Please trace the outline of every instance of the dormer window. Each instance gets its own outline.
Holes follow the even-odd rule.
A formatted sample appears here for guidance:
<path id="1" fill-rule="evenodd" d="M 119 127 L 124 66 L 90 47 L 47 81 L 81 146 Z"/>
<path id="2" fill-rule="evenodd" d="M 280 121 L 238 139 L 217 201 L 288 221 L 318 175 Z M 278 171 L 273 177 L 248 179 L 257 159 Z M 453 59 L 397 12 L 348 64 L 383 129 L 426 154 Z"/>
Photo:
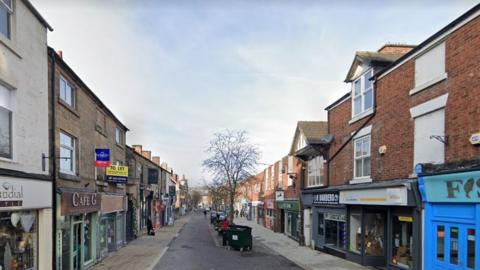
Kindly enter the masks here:
<path id="1" fill-rule="evenodd" d="M 352 87 L 352 117 L 362 116 L 362 114 L 365 114 L 372 110 L 373 110 L 373 83 L 370 79 L 373 75 L 373 69 L 369 69 L 361 75 L 353 82 Z"/>

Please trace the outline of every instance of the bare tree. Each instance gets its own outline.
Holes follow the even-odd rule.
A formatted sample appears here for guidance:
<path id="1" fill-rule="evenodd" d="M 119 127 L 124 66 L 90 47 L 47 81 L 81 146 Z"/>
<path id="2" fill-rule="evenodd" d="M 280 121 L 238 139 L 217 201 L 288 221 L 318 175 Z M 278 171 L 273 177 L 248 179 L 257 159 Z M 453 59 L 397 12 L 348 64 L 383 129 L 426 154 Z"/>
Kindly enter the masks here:
<path id="1" fill-rule="evenodd" d="M 202 162 L 205 169 L 213 173 L 215 180 L 219 182 L 226 190 L 229 207 L 230 211 L 229 216 L 229 220 L 233 222 L 234 215 L 233 208 L 236 192 L 237 183 L 243 179 L 248 177 L 254 173 L 258 164 L 260 153 L 257 147 L 249 142 L 246 131 L 235 131 L 227 130 L 224 132 L 214 134 L 213 138 L 210 142 L 209 146 L 206 151 L 210 156 Z"/>

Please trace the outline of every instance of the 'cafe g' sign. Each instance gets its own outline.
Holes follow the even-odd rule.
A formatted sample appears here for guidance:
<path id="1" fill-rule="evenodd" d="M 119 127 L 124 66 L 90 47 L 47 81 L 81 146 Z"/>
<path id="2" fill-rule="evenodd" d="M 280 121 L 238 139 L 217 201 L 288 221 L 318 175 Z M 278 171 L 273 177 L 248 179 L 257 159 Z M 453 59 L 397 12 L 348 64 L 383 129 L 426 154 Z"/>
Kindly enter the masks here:
<path id="1" fill-rule="evenodd" d="M 101 205 L 100 200 L 101 197 L 96 193 L 92 192 L 63 192 L 62 195 L 61 208 L 61 212 L 63 216 L 68 215 L 83 213 L 95 212 L 100 210 Z"/>

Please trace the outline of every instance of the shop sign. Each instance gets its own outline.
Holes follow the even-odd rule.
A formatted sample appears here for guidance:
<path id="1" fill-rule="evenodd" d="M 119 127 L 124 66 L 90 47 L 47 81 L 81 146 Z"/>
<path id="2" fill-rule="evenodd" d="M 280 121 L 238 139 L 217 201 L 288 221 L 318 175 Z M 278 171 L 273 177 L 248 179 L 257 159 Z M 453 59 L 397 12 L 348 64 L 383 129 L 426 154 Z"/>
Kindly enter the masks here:
<path id="1" fill-rule="evenodd" d="M 158 170 L 156 169 L 149 168 L 148 171 L 148 184 L 158 184 L 159 174 Z"/>
<path id="2" fill-rule="evenodd" d="M 300 210 L 299 202 L 297 201 L 284 201 L 282 202 L 277 202 L 278 206 L 278 208 L 287 210 L 298 211 Z"/>
<path id="3" fill-rule="evenodd" d="M 331 220 L 335 221 L 346 222 L 346 216 L 345 214 L 341 214 L 333 213 L 326 212 L 325 214 L 324 212 L 324 218 L 327 220 Z"/>
<path id="4" fill-rule="evenodd" d="M 47 208 L 51 207 L 51 182 L 30 180 L 25 179 L 19 180 L 9 179 L 7 180 L 0 180 L 0 210 L 21 209 L 32 209 Z M 40 193 L 43 196 L 39 196 Z"/>
<path id="5" fill-rule="evenodd" d="M 413 218 L 410 216 L 398 216 L 398 220 L 404 222 L 413 222 Z"/>
<path id="6" fill-rule="evenodd" d="M 274 206 L 274 200 L 268 200 L 264 201 L 266 202 L 266 208 L 268 209 L 272 209 L 276 208 Z"/>
<path id="7" fill-rule="evenodd" d="M 120 212 L 126 210 L 126 196 L 107 194 L 102 194 L 101 197 L 102 198 L 101 203 L 101 210 L 102 214 L 116 212 Z"/>
<path id="8" fill-rule="evenodd" d="M 430 176 L 423 176 L 419 178 L 419 188 L 424 201 L 433 202 L 442 202 L 465 203 L 465 202 L 476 203 L 480 203 L 480 171 L 473 171 L 469 172 L 455 173 Z"/>
<path id="9" fill-rule="evenodd" d="M 313 204 L 322 205 L 338 205 L 339 203 L 339 192 L 337 191 L 331 191 L 333 192 L 321 193 L 317 193 L 313 194 Z"/>
<path id="10" fill-rule="evenodd" d="M 107 181 L 122 184 L 127 184 L 128 182 L 128 166 L 124 166 L 112 165 L 108 167 L 107 167 L 106 171 Z"/>
<path id="11" fill-rule="evenodd" d="M 284 191 L 276 191 L 276 201 L 284 201 Z"/>
<path id="12" fill-rule="evenodd" d="M 110 149 L 95 149 L 95 166 L 98 168 L 105 168 L 109 166 L 110 166 Z"/>
<path id="13" fill-rule="evenodd" d="M 408 189 L 404 186 L 400 187 L 377 189 L 372 189 L 352 190 L 340 191 L 340 195 L 339 202 L 342 204 L 372 205 L 408 205 Z"/>
<path id="14" fill-rule="evenodd" d="M 101 202 L 101 197 L 97 193 L 89 192 L 63 192 L 61 196 L 61 215 L 63 216 L 84 213 L 95 212 L 100 210 Z"/>

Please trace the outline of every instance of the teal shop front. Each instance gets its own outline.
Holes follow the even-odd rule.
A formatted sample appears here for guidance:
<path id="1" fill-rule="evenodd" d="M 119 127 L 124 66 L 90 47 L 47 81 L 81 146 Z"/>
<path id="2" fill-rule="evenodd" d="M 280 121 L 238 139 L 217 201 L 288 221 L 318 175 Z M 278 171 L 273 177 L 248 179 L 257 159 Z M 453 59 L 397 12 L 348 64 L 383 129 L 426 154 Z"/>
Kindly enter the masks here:
<path id="1" fill-rule="evenodd" d="M 480 170 L 462 172 L 435 174 L 437 175 L 420 175 L 419 180 L 419 189 L 425 205 L 424 243 L 425 243 L 424 257 L 425 269 L 446 269 L 450 270 L 465 269 L 480 269 L 480 261 L 479 257 L 480 243 L 476 239 L 480 231 Z"/>
<path id="2" fill-rule="evenodd" d="M 283 233 L 293 239 L 299 241 L 301 233 L 301 227 L 300 204 L 299 200 L 288 200 L 284 201 L 278 201 L 276 206 L 280 209 L 282 222 L 281 222 L 283 229 Z"/>

